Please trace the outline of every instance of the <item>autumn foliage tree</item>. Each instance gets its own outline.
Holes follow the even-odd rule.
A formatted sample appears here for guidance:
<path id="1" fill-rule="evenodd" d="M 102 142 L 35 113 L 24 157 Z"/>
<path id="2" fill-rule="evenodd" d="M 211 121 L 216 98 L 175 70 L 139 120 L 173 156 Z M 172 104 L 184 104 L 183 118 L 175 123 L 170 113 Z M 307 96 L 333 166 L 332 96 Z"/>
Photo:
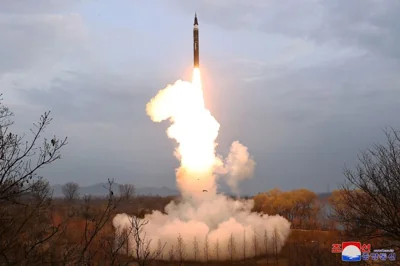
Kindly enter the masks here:
<path id="1" fill-rule="evenodd" d="M 291 223 L 300 228 L 314 224 L 317 218 L 320 206 L 315 193 L 306 189 L 300 189 L 284 192 L 278 189 L 272 189 L 272 190 L 259 194 L 254 197 L 254 211 L 266 213 L 270 215 L 278 214 L 288 219 Z"/>

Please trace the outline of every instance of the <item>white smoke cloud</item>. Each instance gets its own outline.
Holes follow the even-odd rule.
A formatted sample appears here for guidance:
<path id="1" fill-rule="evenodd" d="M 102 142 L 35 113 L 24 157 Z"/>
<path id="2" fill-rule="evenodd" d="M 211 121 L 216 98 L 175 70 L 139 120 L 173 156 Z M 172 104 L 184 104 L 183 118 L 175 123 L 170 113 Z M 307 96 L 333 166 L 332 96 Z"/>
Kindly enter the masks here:
<path id="1" fill-rule="evenodd" d="M 223 260 L 233 257 L 235 260 L 243 258 L 242 253 L 257 255 L 274 250 L 280 251 L 290 232 L 290 223 L 284 218 L 280 216 L 269 216 L 251 212 L 254 204 L 253 200 L 234 200 L 223 195 L 217 194 L 216 179 L 221 176 L 226 178 L 227 183 L 234 192 L 238 193 L 238 183 L 253 176 L 255 164 L 246 147 L 237 141 L 232 143 L 229 154 L 225 160 L 215 152 L 216 142 L 220 125 L 205 107 L 201 86 L 199 69 L 194 69 L 193 82 L 178 81 L 162 90 L 147 104 L 146 109 L 147 113 L 154 122 L 168 120 L 172 123 L 167 130 L 168 137 L 177 140 L 178 146 L 173 153 L 181 163 L 180 167 L 176 170 L 177 183 L 182 195 L 182 201 L 178 203 L 172 202 L 165 207 L 165 214 L 157 211 L 145 216 L 143 220 L 123 214 L 117 214 L 113 221 L 117 237 L 121 237 L 124 230 L 131 232 L 129 236 L 129 254 L 137 257 L 135 250 L 139 239 L 147 238 L 150 242 L 140 242 L 147 243 L 150 251 L 155 252 L 159 249 L 159 244 L 166 243 L 159 259 L 168 259 L 170 254 L 177 255 L 184 248 L 185 259 L 207 259 L 203 248 L 209 243 L 208 259 Z M 149 222 L 139 230 L 131 230 L 133 222 Z M 194 251 L 195 241 L 199 247 L 195 257 Z M 254 248 L 254 242 L 259 248 Z M 182 243 L 180 250 L 176 249 Z M 217 242 L 220 248 L 216 249 Z M 232 249 L 237 250 L 231 254 Z"/>
<path id="2" fill-rule="evenodd" d="M 250 155 L 246 146 L 242 145 L 239 141 L 234 141 L 231 146 L 230 151 L 225 161 L 225 165 L 217 169 L 217 173 L 224 175 L 226 175 L 227 183 L 231 189 L 235 193 L 239 193 L 238 188 L 238 183 L 243 180 L 252 178 L 253 176 L 255 166 L 255 162 Z"/>
<path id="3" fill-rule="evenodd" d="M 177 237 L 181 235 L 185 248 L 185 259 L 193 260 L 195 256 L 194 248 L 195 238 L 199 248 L 195 257 L 200 260 L 205 260 L 204 248 L 207 239 L 209 246 L 209 259 L 217 260 L 217 253 L 220 260 L 230 259 L 229 246 L 233 244 L 236 250 L 233 255 L 235 260 L 243 259 L 243 247 L 248 257 L 265 253 L 265 239 L 267 239 L 267 246 L 268 252 L 272 252 L 275 248 L 280 251 L 288 236 L 290 229 L 290 223 L 284 218 L 280 216 L 269 216 L 251 212 L 253 205 L 253 200 L 236 200 L 230 199 L 223 195 L 215 195 L 212 199 L 208 199 L 202 202 L 192 202 L 188 200 L 180 203 L 172 202 L 165 207 L 166 214 L 156 211 L 143 218 L 148 221 L 140 235 L 152 240 L 149 245 L 150 250 L 156 251 L 160 242 L 166 244 L 160 257 L 167 260 L 172 249 L 176 259 L 177 252 Z M 114 226 L 117 230 L 117 234 L 123 229 L 129 227 L 133 217 L 123 214 L 118 214 L 113 221 Z M 133 236 L 129 248 L 133 254 L 136 246 Z M 217 242 L 219 246 L 218 254 L 216 250 Z M 255 240 L 258 248 L 254 248 Z"/>

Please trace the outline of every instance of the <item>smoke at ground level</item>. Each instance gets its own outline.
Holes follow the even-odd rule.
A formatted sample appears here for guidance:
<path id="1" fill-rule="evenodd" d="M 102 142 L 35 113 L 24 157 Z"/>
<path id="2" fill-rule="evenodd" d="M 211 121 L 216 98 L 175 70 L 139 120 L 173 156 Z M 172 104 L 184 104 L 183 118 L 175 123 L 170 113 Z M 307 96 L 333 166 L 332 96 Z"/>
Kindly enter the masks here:
<path id="1" fill-rule="evenodd" d="M 172 202 L 165 207 L 166 214 L 156 211 L 147 215 L 142 219 L 124 214 L 117 214 L 113 221 L 117 238 L 122 238 L 124 230 L 130 232 L 128 239 L 128 254 L 137 257 L 136 249 L 138 240 L 135 236 L 139 235 L 142 245 L 148 242 L 148 249 L 153 253 L 161 251 L 159 259 L 166 260 L 177 260 L 181 259 L 190 260 L 223 260 L 232 259 L 237 260 L 262 254 L 279 252 L 284 244 L 290 232 L 290 222 L 279 215 L 271 216 L 251 212 L 253 205 L 253 200 L 234 200 L 222 195 L 215 195 L 215 198 L 200 202 L 187 200 L 180 203 Z M 132 229 L 132 224 L 148 222 L 138 230 Z"/>

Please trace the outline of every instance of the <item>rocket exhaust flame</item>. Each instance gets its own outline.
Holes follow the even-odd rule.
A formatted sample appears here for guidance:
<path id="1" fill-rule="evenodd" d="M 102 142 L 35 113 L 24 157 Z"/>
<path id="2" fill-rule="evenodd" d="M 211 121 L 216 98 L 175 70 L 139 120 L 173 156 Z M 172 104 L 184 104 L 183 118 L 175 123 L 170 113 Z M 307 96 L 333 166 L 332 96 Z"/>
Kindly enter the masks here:
<path id="1" fill-rule="evenodd" d="M 193 69 L 192 78 L 192 82 L 193 86 L 200 86 L 200 89 L 202 89 L 201 79 L 201 75 L 200 70 L 199 68 L 195 68 Z"/>
<path id="2" fill-rule="evenodd" d="M 152 121 L 157 122 L 169 120 L 171 124 L 167 130 L 168 137 L 176 140 L 178 145 L 174 154 L 180 162 L 180 166 L 176 171 L 177 183 L 182 195 L 181 203 L 170 202 L 165 208 L 165 214 L 155 210 L 144 218 L 149 222 L 138 235 L 152 240 L 149 244 L 150 251 L 158 252 L 159 243 L 167 243 L 159 259 L 167 259 L 172 249 L 177 247 L 177 238 L 179 234 L 188 252 L 186 259 L 193 260 L 196 255 L 189 251 L 194 249 L 196 244 L 200 251 L 208 244 L 209 248 L 207 258 L 203 252 L 198 252 L 196 259 L 203 260 L 224 260 L 230 257 L 227 246 L 236 238 L 236 250 L 249 249 L 245 252 L 250 255 L 252 250 L 250 242 L 256 240 L 261 246 L 266 236 L 268 240 L 268 252 L 273 252 L 273 247 L 280 250 L 289 234 L 291 224 L 281 216 L 269 216 L 251 212 L 254 204 L 253 200 L 242 200 L 236 201 L 217 193 L 216 180 L 220 177 L 225 177 L 228 185 L 235 190 L 238 182 L 252 176 L 255 164 L 248 152 L 246 147 L 237 141 L 233 142 L 229 154 L 225 160 L 220 156 L 216 154 L 215 147 L 220 125 L 205 106 L 202 88 L 200 69 L 196 66 L 193 70 L 192 82 L 179 80 L 160 91 L 146 106 L 146 110 Z M 132 218 L 126 214 L 117 214 L 112 221 L 118 238 L 126 229 L 130 232 Z M 129 237 L 129 254 L 135 256 L 135 231 Z M 214 248 L 217 242 L 220 246 L 220 250 L 215 253 Z M 241 259 L 238 255 L 234 260 Z M 274 239 L 279 241 L 274 243 Z"/>
<path id="3" fill-rule="evenodd" d="M 173 85 L 169 85 L 165 89 L 160 91 L 147 105 L 146 109 L 148 114 L 153 121 L 158 122 L 169 119 L 172 124 L 167 130 L 168 137 L 176 140 L 178 144 L 175 155 L 181 163 L 181 167 L 177 170 L 178 184 L 182 192 L 186 196 L 194 196 L 206 189 L 211 195 L 216 192 L 214 179 L 209 179 L 213 174 L 215 167 L 222 165 L 221 160 L 217 157 L 215 151 L 216 141 L 220 125 L 205 107 L 202 89 L 200 69 L 193 69 L 192 82 L 178 81 Z M 197 182 L 192 183 L 193 179 Z M 205 197 L 200 194 L 201 198 Z"/>

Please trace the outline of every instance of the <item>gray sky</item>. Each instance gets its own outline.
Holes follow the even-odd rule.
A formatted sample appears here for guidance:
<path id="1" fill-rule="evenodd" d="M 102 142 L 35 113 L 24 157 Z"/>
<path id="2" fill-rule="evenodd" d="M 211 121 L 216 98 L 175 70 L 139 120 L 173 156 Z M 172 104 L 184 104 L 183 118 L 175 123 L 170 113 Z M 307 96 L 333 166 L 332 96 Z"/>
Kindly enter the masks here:
<path id="1" fill-rule="evenodd" d="M 46 110 L 51 110 L 54 120 L 47 133 L 69 137 L 69 145 L 63 150 L 63 159 L 44 171 L 45 177 L 55 184 L 73 180 L 85 185 L 101 182 L 112 176 L 119 182 L 129 182 L 141 186 L 175 186 L 174 168 L 179 164 L 173 156 L 175 143 L 165 135 L 166 124 L 153 124 L 145 114 L 145 104 L 159 90 L 178 79 L 190 77 L 192 62 L 192 28 L 194 11 L 198 12 L 200 31 L 200 58 L 205 87 L 206 104 L 221 125 L 218 152 L 225 155 L 232 141 L 238 140 L 247 146 L 257 162 L 255 178 L 240 185 L 243 193 L 254 193 L 277 187 L 285 190 L 303 187 L 322 192 L 334 187 L 343 180 L 342 170 L 345 164 L 354 166 L 358 152 L 383 139 L 382 129 L 388 125 L 400 129 L 400 48 L 399 0 L 347 0 L 245 0 L 192 1 L 188 0 L 109 1 L 49 0 L 0 0 L 0 87 L 5 103 L 15 112 L 15 130 L 28 132 L 30 125 Z"/>

